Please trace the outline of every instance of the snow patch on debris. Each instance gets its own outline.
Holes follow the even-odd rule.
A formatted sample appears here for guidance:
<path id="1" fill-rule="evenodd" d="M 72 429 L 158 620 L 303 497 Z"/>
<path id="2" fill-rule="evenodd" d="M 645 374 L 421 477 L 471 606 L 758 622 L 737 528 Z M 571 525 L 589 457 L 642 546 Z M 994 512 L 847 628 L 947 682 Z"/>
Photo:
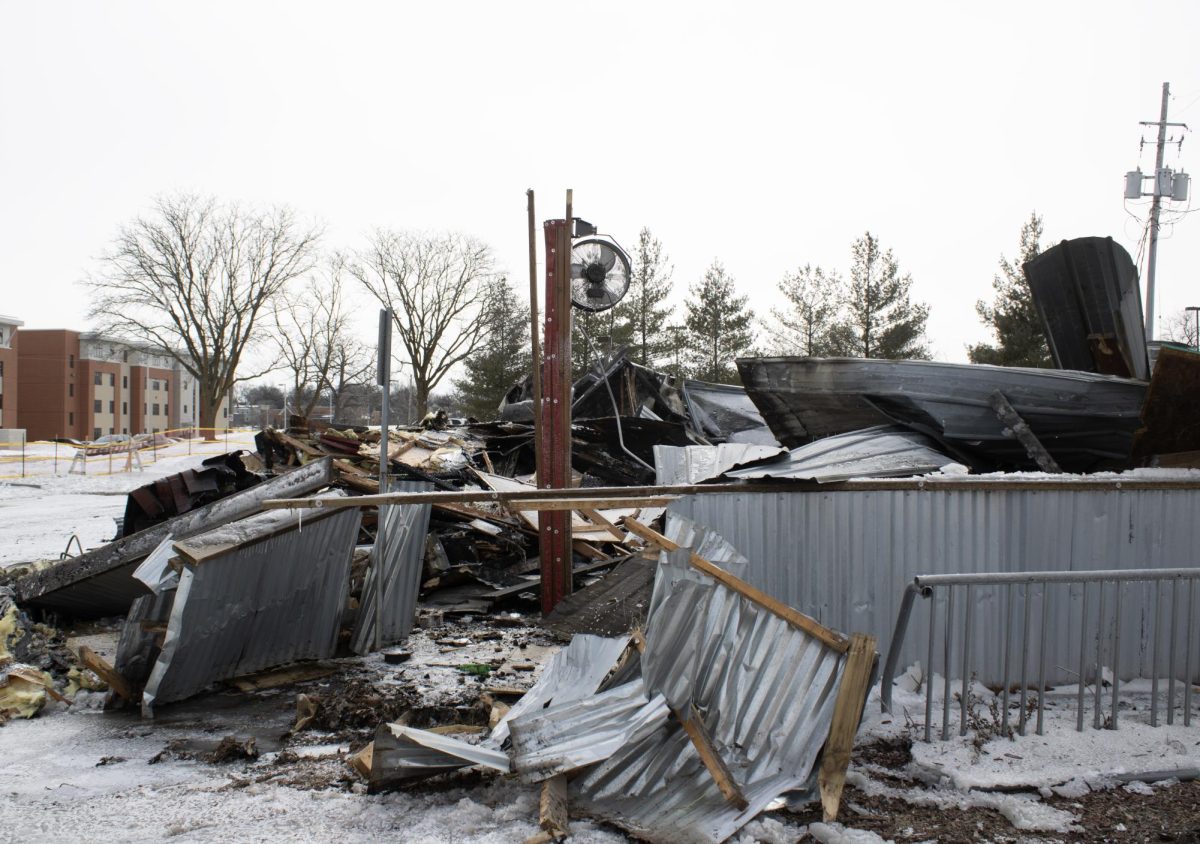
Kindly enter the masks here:
<path id="1" fill-rule="evenodd" d="M 874 832 L 846 827 L 839 823 L 813 823 L 808 828 L 808 834 L 817 841 L 823 844 L 886 844 L 892 844 L 892 839 L 884 839 Z"/>

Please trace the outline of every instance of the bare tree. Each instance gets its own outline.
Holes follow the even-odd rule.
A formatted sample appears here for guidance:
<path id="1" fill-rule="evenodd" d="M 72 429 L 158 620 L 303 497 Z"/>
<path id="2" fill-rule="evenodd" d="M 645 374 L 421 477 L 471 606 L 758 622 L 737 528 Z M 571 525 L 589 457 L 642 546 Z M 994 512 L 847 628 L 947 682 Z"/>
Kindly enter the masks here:
<path id="1" fill-rule="evenodd" d="M 260 335 L 258 320 L 269 315 L 275 301 L 288 282 L 311 269 L 319 231 L 302 225 L 288 208 L 275 208 L 260 212 L 218 203 L 214 198 L 183 194 L 156 198 L 153 212 L 123 225 L 96 273 L 85 282 L 92 294 L 91 316 L 100 331 L 150 345 L 174 359 L 198 381 L 200 427 L 211 437 L 220 405 L 236 384 L 262 374 L 237 373 L 245 352 Z"/>
<path id="2" fill-rule="evenodd" d="M 1194 348 L 1200 347 L 1200 336 L 1197 331 L 1196 315 L 1186 310 L 1181 310 L 1170 315 L 1164 322 L 1162 336 L 1165 340 Z"/>
<path id="3" fill-rule="evenodd" d="M 331 393 L 335 419 L 342 419 L 352 403 L 352 397 L 364 389 L 368 391 L 375 390 L 374 377 L 376 363 L 374 351 L 355 339 L 345 337 L 335 346 L 328 382 L 328 387 Z"/>
<path id="4" fill-rule="evenodd" d="M 291 393 L 295 411 L 306 417 L 311 416 L 324 390 L 332 389 L 335 370 L 341 367 L 340 377 L 346 377 L 346 350 L 353 341 L 348 335 L 348 315 L 344 306 L 345 299 L 342 283 L 342 268 L 337 260 L 330 263 L 327 275 L 322 278 L 311 277 L 304 289 L 295 294 L 280 296 L 275 305 L 274 316 L 277 331 L 275 341 L 282 366 L 290 373 L 292 380 Z"/>
<path id="5" fill-rule="evenodd" d="M 484 284 L 494 276 L 494 260 L 490 247 L 471 237 L 459 234 L 433 235 L 377 230 L 368 245 L 349 266 L 349 271 L 386 307 L 392 308 L 399 341 L 411 366 L 415 386 L 416 414 L 419 419 L 427 413 L 430 394 L 453 368 L 478 350 L 488 335 L 488 320 L 478 318 Z"/>

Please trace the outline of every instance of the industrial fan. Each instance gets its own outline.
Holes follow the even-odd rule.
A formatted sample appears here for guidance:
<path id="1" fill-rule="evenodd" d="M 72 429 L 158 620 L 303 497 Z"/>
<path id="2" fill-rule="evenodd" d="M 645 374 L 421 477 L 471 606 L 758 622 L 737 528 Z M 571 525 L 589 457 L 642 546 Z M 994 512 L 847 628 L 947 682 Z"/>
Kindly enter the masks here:
<path id="1" fill-rule="evenodd" d="M 631 265 L 628 256 L 614 241 L 600 237 L 587 237 L 574 241 L 571 252 L 571 300 L 573 305 L 583 310 L 594 312 L 604 311 L 616 305 L 628 291 L 631 275 Z"/>

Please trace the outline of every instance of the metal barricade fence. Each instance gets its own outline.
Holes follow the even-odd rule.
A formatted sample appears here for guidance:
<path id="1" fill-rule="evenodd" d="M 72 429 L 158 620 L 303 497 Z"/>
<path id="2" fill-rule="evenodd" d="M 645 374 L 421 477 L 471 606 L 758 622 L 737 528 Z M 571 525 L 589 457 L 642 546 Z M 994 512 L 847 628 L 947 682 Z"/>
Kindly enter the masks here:
<path id="1" fill-rule="evenodd" d="M 1150 651 L 1151 697 L 1150 724 L 1158 726 L 1163 630 L 1168 636 L 1166 722 L 1173 725 L 1181 655 L 1183 725 L 1191 725 L 1192 683 L 1197 679 L 1193 667 L 1197 591 L 1200 568 L 1156 569 L 950 574 L 915 577 L 903 595 L 882 676 L 881 701 L 884 712 L 892 712 L 892 689 L 905 636 L 917 597 L 929 600 L 927 659 L 924 669 L 925 712 L 924 739 L 930 742 L 932 733 L 935 659 L 939 654 L 943 685 L 941 740 L 949 738 L 953 670 L 959 668 L 959 736 L 968 730 L 971 677 L 978 666 L 972 664 L 973 607 L 980 588 L 1003 588 L 1004 610 L 1001 669 L 989 675 L 1001 678 L 1002 730 L 1008 732 L 1010 695 L 1016 679 L 1019 696 L 1018 733 L 1025 736 L 1031 707 L 1036 706 L 1036 732 L 1044 735 L 1044 715 L 1047 684 L 1047 653 L 1052 626 L 1072 624 L 1073 604 L 1080 603 L 1077 658 L 1076 730 L 1084 730 L 1088 670 L 1093 674 L 1093 727 L 1117 729 L 1121 680 L 1122 627 L 1132 627 L 1130 602 L 1139 597 L 1128 588 L 1139 583 L 1152 587 L 1152 598 L 1145 599 L 1137 615 L 1141 648 Z M 1109 718 L 1104 717 L 1102 676 L 1106 658 L 1111 661 L 1112 680 Z M 1037 636 L 1030 634 L 1035 603 L 1040 617 Z M 1169 612 L 1164 611 L 1163 591 L 1169 581 Z M 1032 669 L 1037 682 L 1031 687 L 1030 651 L 1037 651 Z M 1020 615 L 1020 640 L 1014 643 L 1015 617 Z M 1014 647 L 1019 648 L 1019 670 L 1013 671 Z M 954 612 L 958 595 L 962 602 L 962 612 Z M 1110 592 L 1114 609 L 1105 613 Z M 956 633 L 962 633 L 956 661 Z M 1036 692 L 1036 704 L 1029 704 L 1029 692 Z M 1055 650 L 1061 655 L 1064 643 L 1058 642 Z M 939 602 L 944 606 L 939 625 Z M 1177 653 L 1182 638 L 1184 654 Z M 1097 612 L 1089 612 L 1094 599 Z M 943 640 L 938 648 L 939 627 Z"/>

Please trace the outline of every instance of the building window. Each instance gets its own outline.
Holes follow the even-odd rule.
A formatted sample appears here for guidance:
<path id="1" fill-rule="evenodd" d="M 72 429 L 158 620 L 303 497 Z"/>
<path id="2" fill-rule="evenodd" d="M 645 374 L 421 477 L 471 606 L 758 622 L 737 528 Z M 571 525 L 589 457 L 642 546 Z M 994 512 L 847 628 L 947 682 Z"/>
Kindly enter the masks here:
<path id="1" fill-rule="evenodd" d="M 127 375 L 123 375 L 122 382 L 123 388 L 128 388 L 128 377 Z"/>
<path id="2" fill-rule="evenodd" d="M 69 412 L 68 417 L 68 424 L 71 426 L 75 425 L 74 424 L 74 416 L 73 412 Z"/>
<path id="3" fill-rule="evenodd" d="M 128 413 L 128 409 L 127 402 L 123 401 L 122 406 L 122 413 L 123 415 Z"/>
<path id="4" fill-rule="evenodd" d="M 188 409 L 187 405 L 183 405 L 182 411 L 185 415 L 186 414 L 188 413 Z"/>
<path id="5" fill-rule="evenodd" d="M 115 373 L 109 373 L 109 387 L 115 387 Z"/>
<path id="6" fill-rule="evenodd" d="M 160 412 L 159 407 L 160 407 L 158 403 L 154 403 L 152 406 L 152 415 L 158 416 Z"/>
<path id="7" fill-rule="evenodd" d="M 160 388 L 159 381 L 155 380 L 151 382 L 151 389 L 157 392 Z"/>
<path id="8" fill-rule="evenodd" d="M 124 427 L 122 429 L 122 433 L 124 434 L 128 434 L 128 429 Z"/>
<path id="9" fill-rule="evenodd" d="M 75 360 L 73 354 L 72 353 L 70 356 L 69 354 L 69 367 L 73 369 L 75 364 Z"/>
<path id="10" fill-rule="evenodd" d="M 3 375 L 3 361 L 0 361 L 0 377 L 4 376 Z"/>
<path id="11" fill-rule="evenodd" d="M 165 380 L 163 382 L 163 391 L 165 392 L 169 392 L 169 381 Z"/>
<path id="12" fill-rule="evenodd" d="M 112 427 L 109 428 L 109 433 L 110 435 L 114 434 L 114 428 Z"/>
<path id="13" fill-rule="evenodd" d="M 94 413 L 102 413 L 102 401 L 98 399 L 93 401 Z"/>
<path id="14" fill-rule="evenodd" d="M 94 384 L 100 386 L 98 385 L 102 385 L 102 373 L 98 372 L 94 374 Z"/>
<path id="15" fill-rule="evenodd" d="M 69 397 L 73 397 L 74 395 L 74 386 L 71 382 L 68 386 L 68 393 Z"/>
<path id="16" fill-rule="evenodd" d="M 109 413 L 111 414 L 115 412 L 115 406 L 114 408 L 115 403 L 112 399 L 109 402 Z"/>
<path id="17" fill-rule="evenodd" d="M 228 417 L 228 407 L 224 407 L 226 408 L 223 408 L 223 417 Z"/>
<path id="18" fill-rule="evenodd" d="M 93 435 L 92 439 L 95 440 L 100 438 L 102 434 L 101 429 L 97 427 L 93 429 Z"/>

